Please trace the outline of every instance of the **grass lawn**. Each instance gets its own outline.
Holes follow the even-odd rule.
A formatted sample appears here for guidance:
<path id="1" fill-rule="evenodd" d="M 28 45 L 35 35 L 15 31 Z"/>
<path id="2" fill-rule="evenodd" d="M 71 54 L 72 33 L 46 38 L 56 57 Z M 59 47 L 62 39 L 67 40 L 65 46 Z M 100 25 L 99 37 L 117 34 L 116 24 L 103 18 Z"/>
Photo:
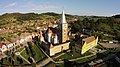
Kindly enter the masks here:
<path id="1" fill-rule="evenodd" d="M 110 50 L 110 52 L 120 52 L 120 48 L 118 48 Z"/>
<path id="2" fill-rule="evenodd" d="M 43 59 L 44 57 L 45 59 L 45 56 L 37 46 L 38 45 L 34 45 L 33 47 L 32 45 L 32 52 L 33 50 L 35 54 L 34 58 L 36 62 L 37 62 Z M 27 54 L 26 50 L 24 50 L 21 54 L 23 57 L 27 59 L 32 55 L 30 51 L 29 53 L 31 54 Z M 28 47 L 28 49 L 29 49 L 29 48 Z"/>
<path id="3" fill-rule="evenodd" d="M 18 60 L 17 62 L 17 56 L 15 54 L 13 58 L 15 61 L 15 65 L 16 65 L 20 64 Z M 17 51 L 17 52 L 21 52 L 24 48 L 23 46 L 21 49 L 20 47 Z M 24 60 L 23 60 L 23 64 L 29 64 Z M 26 54 L 25 54 L 24 50 L 21 54 L 24 52 L 24 55 L 28 55 Z M 19 57 L 19 56 L 18 55 L 18 57 Z"/>
<path id="4" fill-rule="evenodd" d="M 21 62 L 17 60 L 17 56 L 15 55 L 13 56 L 8 56 L 10 57 L 3 58 L 3 64 L 8 65 L 13 65 L 12 62 L 13 60 L 14 65 L 22 65 L 19 63 Z M 29 64 L 27 62 L 23 60 L 23 63 L 21 64 Z M 9 61 L 9 58 L 11 58 L 11 61 Z"/>
<path id="5" fill-rule="evenodd" d="M 25 48 L 23 47 L 19 48 L 18 48 L 17 52 L 20 52 Z"/>
<path id="6" fill-rule="evenodd" d="M 21 56 L 22 56 L 28 60 L 29 56 L 30 57 L 26 52 L 26 51 L 25 49 L 22 53 L 21 51 Z"/>
<path id="7" fill-rule="evenodd" d="M 8 64 L 8 61 L 6 56 L 4 59 L 3 57 L 3 64 Z"/>
<path id="8" fill-rule="evenodd" d="M 99 45 L 98 45 L 94 48 L 102 49 L 104 48 Z"/>
<path id="9" fill-rule="evenodd" d="M 98 56 L 94 55 L 93 56 L 86 58 L 81 59 L 76 61 L 78 63 L 82 63 L 88 61 L 89 61 L 96 58 Z"/>
<path id="10" fill-rule="evenodd" d="M 20 61 L 17 60 L 17 56 L 16 55 L 12 58 L 16 61 L 14 61 L 14 65 L 20 65 Z M 23 62 L 22 64 L 29 64 L 24 60 L 22 58 Z M 19 57 L 19 56 L 18 55 L 18 57 Z"/>
<path id="11" fill-rule="evenodd" d="M 72 52 L 68 52 L 65 54 L 57 58 L 56 60 L 63 59 L 72 59 L 82 57 L 86 55 L 89 55 L 93 53 L 87 52 L 86 53 L 82 55 L 78 52 L 74 51 Z M 73 55 L 73 56 L 72 57 L 72 55 Z"/>
<path id="12" fill-rule="evenodd" d="M 45 59 L 45 56 L 37 46 L 38 45 L 34 45 L 32 48 L 32 49 L 35 53 L 35 54 L 34 58 L 36 62 L 37 62 L 43 59 L 44 57 Z"/>

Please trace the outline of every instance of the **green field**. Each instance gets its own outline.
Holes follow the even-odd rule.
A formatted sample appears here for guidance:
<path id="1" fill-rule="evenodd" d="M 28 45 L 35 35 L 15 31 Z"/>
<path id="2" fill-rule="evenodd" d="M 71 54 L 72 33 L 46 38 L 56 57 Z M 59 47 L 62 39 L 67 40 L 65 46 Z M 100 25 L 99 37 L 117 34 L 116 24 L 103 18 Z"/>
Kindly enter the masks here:
<path id="1" fill-rule="evenodd" d="M 56 60 L 60 60 L 61 58 L 61 60 L 66 59 L 73 59 L 81 57 L 92 54 L 93 53 L 87 52 L 86 53 L 82 55 L 78 52 L 74 51 L 72 52 L 68 52 L 65 54 L 57 58 Z"/>

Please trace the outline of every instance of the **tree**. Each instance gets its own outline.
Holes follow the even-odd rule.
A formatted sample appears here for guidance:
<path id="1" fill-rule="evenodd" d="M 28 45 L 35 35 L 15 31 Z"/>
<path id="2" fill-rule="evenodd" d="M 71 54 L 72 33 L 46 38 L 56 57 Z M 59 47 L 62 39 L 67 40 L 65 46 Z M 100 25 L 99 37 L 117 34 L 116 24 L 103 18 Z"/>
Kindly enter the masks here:
<path id="1" fill-rule="evenodd" d="M 33 60 L 29 57 L 28 56 L 28 61 L 31 63 L 33 63 Z"/>
<path id="2" fill-rule="evenodd" d="M 112 16 L 112 17 L 116 18 L 120 18 L 120 17 L 119 13 L 118 15 Z"/>
<path id="3" fill-rule="evenodd" d="M 83 31 L 82 30 L 84 26 L 83 23 L 79 18 L 76 22 L 78 23 L 80 27 L 79 31 Z"/>
<path id="4" fill-rule="evenodd" d="M 2 66 L 3 62 L 3 58 L 1 58 L 0 63 Z"/>
<path id="5" fill-rule="evenodd" d="M 82 21 L 84 26 L 90 26 L 89 19 L 88 18 L 84 18 L 83 21 Z"/>
<path id="6" fill-rule="evenodd" d="M 93 31 L 96 27 L 95 22 L 92 18 L 90 21 L 89 19 L 90 25 L 90 27 Z"/>
<path id="7" fill-rule="evenodd" d="M 30 53 L 30 51 L 28 47 L 26 46 L 25 45 L 26 53 L 27 54 L 29 55 Z"/>
<path id="8" fill-rule="evenodd" d="M 11 59 L 12 60 L 10 56 L 9 58 L 9 62 L 11 63 Z"/>
<path id="9" fill-rule="evenodd" d="M 0 41 L 3 41 L 5 39 L 2 37 L 0 37 Z"/>
<path id="10" fill-rule="evenodd" d="M 100 23 L 97 27 L 98 31 L 102 31 L 106 33 L 108 33 L 112 30 L 110 26 L 104 23 Z"/>
<path id="11" fill-rule="evenodd" d="M 74 33 L 78 32 L 80 29 L 80 25 L 77 23 L 73 23 L 71 28 L 71 32 Z"/>
<path id="12" fill-rule="evenodd" d="M 116 20 L 112 17 L 105 19 L 107 20 L 107 24 L 111 26 L 112 27 L 114 25 L 115 21 Z"/>
<path id="13" fill-rule="evenodd" d="M 30 42 L 28 42 L 28 46 L 32 56 L 33 58 L 36 54 L 35 52 L 32 48 L 32 43 Z M 35 45 L 34 44 L 34 46 L 35 46 Z"/>
<path id="14" fill-rule="evenodd" d="M 14 66 L 14 61 L 12 59 L 12 66 Z"/>

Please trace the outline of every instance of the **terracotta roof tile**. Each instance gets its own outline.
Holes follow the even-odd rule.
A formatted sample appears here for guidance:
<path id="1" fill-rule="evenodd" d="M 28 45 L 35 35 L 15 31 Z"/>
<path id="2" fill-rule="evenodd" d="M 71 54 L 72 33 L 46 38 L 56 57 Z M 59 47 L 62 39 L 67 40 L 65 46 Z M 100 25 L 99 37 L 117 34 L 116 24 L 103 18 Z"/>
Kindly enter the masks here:
<path id="1" fill-rule="evenodd" d="M 48 28 L 47 32 L 48 34 L 52 34 L 52 32 L 50 28 Z"/>
<path id="2" fill-rule="evenodd" d="M 1 42 L 0 44 L 0 48 L 2 48 L 3 44 Z"/>
<path id="3" fill-rule="evenodd" d="M 56 28 L 49 27 L 47 31 L 47 33 L 57 34 L 58 33 L 58 29 Z"/>
<path id="4" fill-rule="evenodd" d="M 82 40 L 85 41 L 87 43 L 89 43 L 93 41 L 94 39 L 95 41 L 95 37 L 93 36 L 89 36 L 91 37 L 85 38 Z"/>

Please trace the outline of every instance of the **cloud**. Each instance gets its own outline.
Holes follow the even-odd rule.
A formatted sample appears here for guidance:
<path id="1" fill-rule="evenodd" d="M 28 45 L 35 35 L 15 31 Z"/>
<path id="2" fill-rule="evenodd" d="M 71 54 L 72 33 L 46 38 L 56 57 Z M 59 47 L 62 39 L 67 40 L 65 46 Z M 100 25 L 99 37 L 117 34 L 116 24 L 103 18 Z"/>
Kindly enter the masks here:
<path id="1" fill-rule="evenodd" d="M 59 8 L 57 7 L 59 6 L 49 5 L 41 5 L 37 6 L 33 6 L 32 9 L 33 11 L 44 10 L 51 10 Z"/>
<path id="2" fill-rule="evenodd" d="M 11 3 L 5 6 L 6 8 L 16 6 L 17 4 L 18 3 L 14 2 L 12 3 Z"/>
<path id="3" fill-rule="evenodd" d="M 10 4 L 7 6 L 10 6 L 11 7 L 16 5 L 16 2 Z"/>

